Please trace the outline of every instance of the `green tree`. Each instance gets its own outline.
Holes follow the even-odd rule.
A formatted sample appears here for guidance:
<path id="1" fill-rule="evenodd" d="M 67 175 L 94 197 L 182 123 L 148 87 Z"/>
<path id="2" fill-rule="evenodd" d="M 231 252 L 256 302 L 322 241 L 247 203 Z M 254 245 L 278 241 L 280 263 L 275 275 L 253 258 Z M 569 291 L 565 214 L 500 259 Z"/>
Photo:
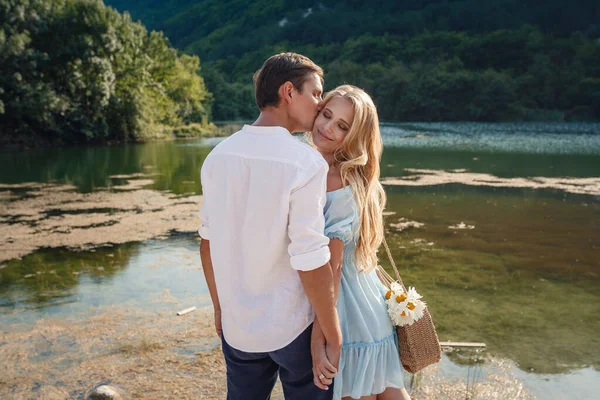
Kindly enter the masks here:
<path id="1" fill-rule="evenodd" d="M 7 143 L 21 142 L 26 145 L 45 143 L 79 143 L 112 140 L 133 140 L 170 134 L 170 127 L 193 122 L 207 124 L 209 120 L 211 96 L 199 74 L 200 66 L 198 57 L 177 54 L 176 49 L 170 48 L 162 33 L 148 32 L 141 24 L 132 22 L 128 14 L 120 14 L 98 0 L 5 0 L 0 3 L 0 71 L 0 142 Z"/>

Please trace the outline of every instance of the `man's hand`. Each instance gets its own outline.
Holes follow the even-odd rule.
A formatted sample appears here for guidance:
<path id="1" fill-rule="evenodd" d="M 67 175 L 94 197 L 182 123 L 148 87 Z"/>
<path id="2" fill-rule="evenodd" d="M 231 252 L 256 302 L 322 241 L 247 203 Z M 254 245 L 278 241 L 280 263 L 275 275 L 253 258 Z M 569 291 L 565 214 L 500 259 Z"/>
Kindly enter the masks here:
<path id="1" fill-rule="evenodd" d="M 337 372 L 337 369 L 332 364 L 328 358 L 326 348 L 326 346 L 320 343 L 311 344 L 311 349 L 313 364 L 313 379 L 315 386 L 323 390 L 328 390 L 330 385 L 333 383 L 333 379 Z M 338 364 L 339 362 L 339 352 L 338 354 Z"/>
<path id="2" fill-rule="evenodd" d="M 214 322 L 217 335 L 221 338 L 222 336 L 221 311 L 216 285 L 210 250 L 210 242 L 202 238 L 200 246 L 200 254 L 202 265 L 202 269 L 204 273 L 207 284 L 213 305 L 215 322 Z"/>
<path id="3" fill-rule="evenodd" d="M 222 338 L 222 330 L 221 315 L 221 311 L 219 310 L 215 310 L 214 313 L 214 323 L 216 334 L 220 337 L 218 338 Z"/>

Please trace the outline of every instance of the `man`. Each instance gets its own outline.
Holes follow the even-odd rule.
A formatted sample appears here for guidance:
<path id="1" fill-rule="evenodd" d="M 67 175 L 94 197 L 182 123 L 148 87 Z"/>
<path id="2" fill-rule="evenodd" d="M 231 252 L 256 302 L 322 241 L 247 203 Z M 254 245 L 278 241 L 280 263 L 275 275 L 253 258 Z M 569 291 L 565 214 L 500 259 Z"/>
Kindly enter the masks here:
<path id="1" fill-rule="evenodd" d="M 279 373 L 286 399 L 331 399 L 332 392 L 327 385 L 331 385 L 333 376 L 313 377 L 310 347 L 311 328 L 316 314 L 327 341 L 326 348 L 333 372 L 338 366 L 342 338 L 334 300 L 333 276 L 329 260 L 329 239 L 323 235 L 327 164 L 317 151 L 293 137 L 290 133 L 311 130 L 322 98 L 323 73 L 321 68 L 302 55 L 291 53 L 282 53 L 269 58 L 254 76 L 256 102 L 260 111 L 258 119 L 216 146 L 206 159 L 201 172 L 204 200 L 200 213 L 201 259 L 214 307 L 216 329 L 222 340 L 222 346 L 227 366 L 228 399 L 268 399 Z"/>

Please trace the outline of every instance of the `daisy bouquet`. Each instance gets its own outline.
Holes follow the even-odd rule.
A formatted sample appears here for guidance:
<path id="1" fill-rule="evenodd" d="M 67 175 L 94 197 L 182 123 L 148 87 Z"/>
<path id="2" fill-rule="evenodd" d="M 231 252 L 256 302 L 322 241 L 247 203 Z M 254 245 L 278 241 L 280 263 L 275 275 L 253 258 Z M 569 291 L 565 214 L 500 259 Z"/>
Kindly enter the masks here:
<path id="1" fill-rule="evenodd" d="M 412 287 L 405 291 L 405 290 L 399 282 L 395 281 L 390 283 L 389 289 L 386 293 L 385 297 L 389 315 L 393 324 L 400 327 L 413 324 L 416 321 L 423 317 L 426 307 L 426 303 L 421 300 L 422 296 Z"/>

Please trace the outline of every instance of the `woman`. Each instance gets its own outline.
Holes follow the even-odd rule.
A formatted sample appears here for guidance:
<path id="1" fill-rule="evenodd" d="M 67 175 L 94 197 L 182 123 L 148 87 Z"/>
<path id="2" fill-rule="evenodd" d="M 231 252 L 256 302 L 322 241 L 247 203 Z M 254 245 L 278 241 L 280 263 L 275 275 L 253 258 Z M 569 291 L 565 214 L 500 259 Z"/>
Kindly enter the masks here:
<path id="1" fill-rule="evenodd" d="M 389 318 L 385 301 L 385 288 L 378 278 L 374 268 L 377 264 L 377 251 L 383 239 L 384 231 L 382 215 L 386 199 L 385 193 L 379 180 L 382 145 L 376 108 L 371 98 L 361 89 L 344 84 L 327 94 L 309 137 L 330 166 L 327 181 L 327 201 L 325 209 L 325 233 L 330 239 L 331 263 L 336 281 L 337 306 L 343 337 L 341 356 L 337 373 L 328 361 L 322 332 L 317 319 L 314 325 L 312 340 L 313 366 L 316 385 L 324 389 L 328 388 L 334 375 L 333 390 L 333 399 L 360 399 L 405 400 L 410 398 L 404 387 L 402 367 L 399 359 L 395 329 Z"/>

